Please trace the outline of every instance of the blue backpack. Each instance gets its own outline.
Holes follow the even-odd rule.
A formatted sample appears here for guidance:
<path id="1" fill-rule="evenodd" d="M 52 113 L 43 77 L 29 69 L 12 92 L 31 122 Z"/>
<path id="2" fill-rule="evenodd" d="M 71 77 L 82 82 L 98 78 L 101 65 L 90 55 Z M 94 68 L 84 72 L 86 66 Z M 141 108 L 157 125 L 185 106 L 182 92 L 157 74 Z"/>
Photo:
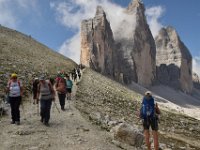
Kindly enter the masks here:
<path id="1" fill-rule="evenodd" d="M 153 97 L 150 97 L 150 99 L 148 99 L 144 97 L 143 99 L 142 106 L 140 110 L 140 118 L 143 119 L 152 118 L 156 115 L 154 115 L 155 108 L 154 101 Z"/>

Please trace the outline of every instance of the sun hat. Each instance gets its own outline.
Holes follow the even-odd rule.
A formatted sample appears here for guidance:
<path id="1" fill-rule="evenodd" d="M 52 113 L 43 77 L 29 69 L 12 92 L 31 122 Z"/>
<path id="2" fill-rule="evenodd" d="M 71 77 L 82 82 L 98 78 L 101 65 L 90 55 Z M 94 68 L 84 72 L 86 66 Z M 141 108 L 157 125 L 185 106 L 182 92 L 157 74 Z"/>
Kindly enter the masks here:
<path id="1" fill-rule="evenodd" d="M 16 72 L 15 74 L 14 72 L 12 75 L 11 73 L 11 78 L 16 78 L 17 76 Z"/>
<path id="2" fill-rule="evenodd" d="M 145 94 L 146 96 L 149 95 L 151 96 L 152 95 L 151 91 L 146 91 Z"/>

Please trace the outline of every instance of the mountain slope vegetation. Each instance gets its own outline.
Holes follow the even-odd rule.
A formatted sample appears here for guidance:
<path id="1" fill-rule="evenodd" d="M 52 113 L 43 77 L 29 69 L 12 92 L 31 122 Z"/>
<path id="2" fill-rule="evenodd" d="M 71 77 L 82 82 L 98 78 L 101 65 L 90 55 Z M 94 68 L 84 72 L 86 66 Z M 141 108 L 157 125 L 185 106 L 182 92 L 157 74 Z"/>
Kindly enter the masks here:
<path id="1" fill-rule="evenodd" d="M 25 35 L 15 30 L 10 29 L 2 26 L 0 26 L 0 80 L 0 84 L 5 86 L 10 74 L 14 72 L 15 72 L 19 74 L 19 78 L 24 81 L 26 86 L 29 86 L 28 82 L 34 77 L 32 76 L 37 76 L 41 74 L 56 74 L 58 70 L 63 70 L 68 71 L 76 66 L 76 63 L 70 59 L 50 49 L 46 46 L 40 43 L 35 40 L 30 36 Z"/>
<path id="2" fill-rule="evenodd" d="M 91 117 L 94 114 L 101 114 L 102 118 L 111 118 L 111 120 L 122 120 L 127 122 L 138 126 L 138 128 L 142 129 L 142 125 L 138 118 L 137 114 L 140 108 L 141 98 L 142 100 L 142 95 L 139 94 L 110 79 L 103 76 L 87 68 L 84 73 L 82 80 L 79 84 L 76 96 L 76 107 L 83 113 L 86 118 L 90 118 L 94 122 L 98 124 L 103 128 L 109 131 L 110 127 L 103 122 L 96 120 Z M 160 136 L 160 143 L 164 143 L 167 147 L 178 150 L 183 148 L 187 149 L 190 148 L 199 149 L 200 147 L 199 141 L 200 137 L 200 131 L 199 124 L 200 126 L 200 121 L 190 117 L 186 116 L 175 111 L 168 111 L 161 108 L 161 112 L 159 128 Z"/>

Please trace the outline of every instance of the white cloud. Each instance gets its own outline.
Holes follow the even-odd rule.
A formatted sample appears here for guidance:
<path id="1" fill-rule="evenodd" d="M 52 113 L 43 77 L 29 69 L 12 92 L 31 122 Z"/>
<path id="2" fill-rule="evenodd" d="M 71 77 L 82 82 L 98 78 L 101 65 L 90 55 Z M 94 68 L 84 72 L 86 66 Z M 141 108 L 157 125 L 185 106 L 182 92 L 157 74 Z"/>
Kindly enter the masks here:
<path id="1" fill-rule="evenodd" d="M 15 17 L 8 5 L 10 2 L 10 0 L 0 0 L 0 24 L 8 27 L 15 28 L 16 26 L 16 19 Z"/>
<path id="2" fill-rule="evenodd" d="M 200 56 L 197 56 L 193 58 L 193 72 L 197 73 L 200 78 Z"/>
<path id="3" fill-rule="evenodd" d="M 25 15 L 28 10 L 29 11 L 33 11 L 32 10 L 37 7 L 36 6 L 38 0 L 33 0 L 29 1 L 25 0 L 14 0 L 16 1 L 10 0 L 0 0 L 0 24 L 4 26 L 16 29 L 19 24 L 21 20 L 21 15 Z M 25 11 L 26 9 L 26 12 Z"/>
<path id="4" fill-rule="evenodd" d="M 54 2 L 50 2 L 50 7 L 56 11 L 56 19 L 63 25 L 74 30 L 77 34 L 70 39 L 64 42 L 60 49 L 60 53 L 64 54 L 66 56 L 71 58 L 77 62 L 78 64 L 80 60 L 80 29 L 81 21 L 85 19 L 93 18 L 95 14 L 97 5 L 101 5 L 102 6 L 107 15 L 107 18 L 109 21 L 115 37 L 119 35 L 122 37 L 127 37 L 127 35 L 131 35 L 131 31 L 133 31 L 134 26 L 134 22 L 135 20 L 133 15 L 128 15 L 124 13 L 124 8 L 116 4 L 115 4 L 108 0 L 68 0 L 70 1 Z M 128 28 L 123 28 L 123 24 L 125 21 L 127 26 L 128 24 Z"/>
<path id="5" fill-rule="evenodd" d="M 65 41 L 61 47 L 59 51 L 61 54 L 66 55 L 66 51 L 67 52 L 67 56 L 73 60 L 78 63 L 80 62 L 80 60 L 78 56 L 80 56 L 80 38 L 79 34 L 75 34 L 71 39 Z"/>
<path id="6" fill-rule="evenodd" d="M 159 30 L 164 26 L 159 22 L 159 20 L 162 16 L 165 11 L 165 9 L 161 6 L 153 6 L 155 7 L 151 7 L 147 8 L 145 13 L 146 13 L 148 23 L 150 27 L 153 37 L 154 37 L 158 34 Z"/>
<path id="7" fill-rule="evenodd" d="M 27 9 L 31 8 L 35 8 L 37 3 L 37 0 L 16 0 L 14 1 L 18 4 L 16 5 L 19 5 L 19 7 Z"/>

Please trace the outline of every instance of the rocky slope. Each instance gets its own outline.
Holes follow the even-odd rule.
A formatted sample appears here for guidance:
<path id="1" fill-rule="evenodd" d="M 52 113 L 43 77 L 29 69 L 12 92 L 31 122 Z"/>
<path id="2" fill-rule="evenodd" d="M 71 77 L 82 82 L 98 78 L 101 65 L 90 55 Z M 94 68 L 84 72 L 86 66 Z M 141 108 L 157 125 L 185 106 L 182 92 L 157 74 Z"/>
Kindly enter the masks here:
<path id="1" fill-rule="evenodd" d="M 109 131 L 110 129 L 110 125 L 108 120 L 119 122 L 126 122 L 136 125 L 139 129 L 143 128 L 137 117 L 137 113 L 139 109 L 142 95 L 137 94 L 136 92 L 132 91 L 121 85 L 91 70 L 86 70 L 83 77 L 82 81 L 79 83 L 76 98 L 76 107 L 88 118 L 95 122 L 103 128 Z M 179 150 L 184 149 L 188 149 L 192 148 L 197 150 L 200 149 L 199 141 L 200 137 L 200 131 L 199 124 L 200 126 L 200 121 L 184 115 L 174 109 L 172 112 L 172 110 L 168 111 L 161 108 L 162 114 L 160 118 L 160 132 L 160 144 L 163 149 L 174 149 Z"/>
<path id="2" fill-rule="evenodd" d="M 191 93 L 193 88 L 192 75 L 192 57 L 189 51 L 182 41 L 181 42 L 180 38 L 174 28 L 170 27 L 166 27 L 168 28 L 162 28 L 159 33 L 157 37 L 155 39 L 157 52 L 156 55 L 157 75 L 157 79 L 160 83 L 165 84 L 177 89 L 180 89 L 185 92 L 190 93 Z"/>
<path id="3" fill-rule="evenodd" d="M 37 76 L 43 74 L 56 74 L 58 70 L 62 69 L 67 71 L 73 68 L 77 64 L 71 60 L 67 58 L 62 55 L 57 53 L 45 46 L 35 40 L 30 36 L 25 35 L 17 31 L 6 28 L 7 27 L 0 26 L 0 95 L 4 94 L 4 89 L 11 73 L 15 72 L 18 73 L 19 77 L 23 82 L 27 90 L 30 90 L 30 83 L 34 76 Z"/>

